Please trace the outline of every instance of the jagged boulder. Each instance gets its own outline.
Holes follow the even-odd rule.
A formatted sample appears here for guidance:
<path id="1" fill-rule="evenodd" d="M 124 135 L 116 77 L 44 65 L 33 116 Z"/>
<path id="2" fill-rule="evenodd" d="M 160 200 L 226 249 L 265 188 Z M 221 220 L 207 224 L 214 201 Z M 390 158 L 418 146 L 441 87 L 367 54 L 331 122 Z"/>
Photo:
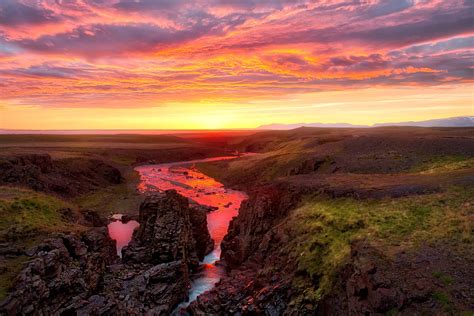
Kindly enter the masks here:
<path id="1" fill-rule="evenodd" d="M 169 190 L 162 193 L 158 193 L 147 197 L 140 207 L 139 220 L 140 226 L 134 233 L 132 240 L 129 245 L 122 250 L 124 263 L 144 263 L 157 264 L 170 262 L 180 260 L 191 267 L 196 267 L 199 263 L 193 231 L 191 226 L 189 202 L 186 198 L 179 194 L 174 190 Z"/>
<path id="2" fill-rule="evenodd" d="M 133 265 L 117 264 L 110 267 L 108 272 L 104 277 L 104 281 L 103 290 L 99 293 L 90 296 L 84 299 L 75 298 L 65 308 L 63 312 L 78 315 L 142 315 L 146 314 L 157 315 L 169 315 L 176 305 L 187 298 L 187 290 L 189 286 L 188 268 L 181 260 L 157 265 Z"/>
<path id="3" fill-rule="evenodd" d="M 33 313 L 50 315 L 60 313 L 63 305 L 75 297 L 86 297 L 98 290 L 101 286 L 102 276 L 107 266 L 116 260 L 115 242 L 110 239 L 105 228 L 98 228 L 87 231 L 81 236 L 73 234 L 60 234 L 46 240 L 40 245 L 28 253 L 34 257 L 19 274 L 12 290 L 5 300 L 0 303 L 0 314 L 12 315 Z"/>

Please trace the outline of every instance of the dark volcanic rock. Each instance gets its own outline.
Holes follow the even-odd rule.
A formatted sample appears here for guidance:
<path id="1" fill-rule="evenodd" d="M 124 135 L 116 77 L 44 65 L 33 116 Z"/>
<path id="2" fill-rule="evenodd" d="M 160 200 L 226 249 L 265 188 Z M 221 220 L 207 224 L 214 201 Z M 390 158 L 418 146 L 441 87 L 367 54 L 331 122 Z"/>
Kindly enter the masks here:
<path id="1" fill-rule="evenodd" d="M 77 211 L 70 208 L 63 208 L 58 210 L 64 220 L 68 222 L 90 227 L 103 227 L 107 226 L 107 220 L 99 215 L 98 213 L 92 210 L 82 209 Z"/>
<path id="2" fill-rule="evenodd" d="M 139 217 L 140 227 L 133 236 L 131 245 L 125 249 L 123 262 L 119 263 L 116 254 L 115 242 L 109 238 L 106 228 L 91 229 L 80 236 L 72 234 L 60 234 L 47 240 L 27 254 L 34 257 L 21 272 L 10 294 L 0 305 L 0 314 L 12 315 L 23 314 L 56 315 L 62 314 L 67 315 L 169 315 L 178 304 L 187 299 L 190 282 L 189 271 L 199 265 L 194 236 L 198 239 L 198 252 L 207 251 L 210 242 L 204 209 L 189 208 L 188 200 L 172 190 L 150 196 L 141 204 Z M 2 248 L 5 253 L 22 251 L 6 245 Z M 64 210 L 65 214 L 70 215 L 70 210 Z M 89 214 L 94 220 L 95 215 Z M 192 222 L 195 226 L 192 230 Z"/>
<path id="3" fill-rule="evenodd" d="M 84 219 L 85 225 L 85 226 L 100 227 L 107 226 L 107 220 L 103 217 L 102 217 L 96 212 L 92 210 L 84 209 L 83 209 L 79 211 L 82 215 Z"/>
<path id="4" fill-rule="evenodd" d="M 12 315 L 33 313 L 49 315 L 61 313 L 64 305 L 73 297 L 86 297 L 100 288 L 103 274 L 107 265 L 113 263 L 117 258 L 115 250 L 115 242 L 110 240 L 106 228 L 89 230 L 81 236 L 60 234 L 47 240 L 35 249 L 35 258 L 26 265 L 17 278 L 12 291 L 4 301 L 0 303 L 0 314 Z"/>
<path id="5" fill-rule="evenodd" d="M 45 190 L 45 185 L 41 180 L 41 174 L 50 172 L 53 167 L 51 157 L 48 155 L 27 155 L 23 156 L 18 156 L 0 157 L 0 182 L 4 183 L 23 184 L 35 190 Z"/>
<path id="6" fill-rule="evenodd" d="M 123 256 L 123 261 L 127 263 L 149 263 L 158 264 L 181 260 L 193 267 L 197 266 L 199 262 L 196 250 L 190 219 L 190 212 L 188 199 L 178 194 L 175 190 L 169 190 L 163 193 L 159 193 L 147 197 L 140 207 L 139 220 L 140 226 L 134 233 L 132 240 L 129 245 L 122 250 Z"/>
<path id="7" fill-rule="evenodd" d="M 187 298 L 187 290 L 189 286 L 188 268 L 181 260 L 157 265 L 127 265 L 119 264 L 110 267 L 110 272 L 105 276 L 104 283 L 104 290 L 99 294 L 93 295 L 83 300 L 76 300 L 69 305 L 68 310 L 79 315 L 141 315 L 145 314 L 160 315 L 167 315 L 172 311 L 174 307 Z"/>
<path id="8" fill-rule="evenodd" d="M 211 237 L 208 230 L 207 225 L 207 208 L 198 205 L 194 205 L 190 207 L 190 220 L 192 228 L 194 238 L 196 242 L 196 250 L 199 260 L 203 260 L 206 255 L 211 252 L 214 248 L 214 241 Z"/>
<path id="9" fill-rule="evenodd" d="M 414 250 L 397 252 L 390 256 L 385 253 L 386 249 L 381 249 L 363 240 L 354 242 L 351 246 L 351 254 L 349 262 L 338 272 L 333 291 L 322 300 L 319 310 L 320 315 L 362 315 L 385 314 L 391 311 L 397 311 L 404 315 L 447 315 L 456 313 L 443 313 L 443 303 L 435 300 L 434 293 L 443 293 L 449 301 L 452 310 L 471 310 L 474 305 L 474 301 L 467 298 L 473 295 L 472 282 L 474 274 L 472 251 L 465 248 L 464 252 L 438 241 L 435 245 L 424 245 Z M 444 283 L 438 279 L 439 274 L 445 277 Z"/>
<path id="10" fill-rule="evenodd" d="M 229 230 L 222 243 L 222 257 L 226 262 L 229 268 L 237 267 L 256 251 L 264 235 L 274 226 L 284 219 L 291 209 L 295 207 L 299 201 L 300 197 L 300 193 L 293 190 L 289 185 L 281 184 L 261 188 L 251 194 L 249 199 L 243 202 L 239 212 L 239 216 L 233 219 L 229 226 Z"/>
<path id="11" fill-rule="evenodd" d="M 232 315 L 236 314 L 271 315 L 297 314 L 306 315 L 313 313 L 314 306 L 290 306 L 289 304 L 298 292 L 292 286 L 292 278 L 297 268 L 294 260 L 288 260 L 286 254 L 282 252 L 283 245 L 288 241 L 288 233 L 281 224 L 292 209 L 298 205 L 300 193 L 292 191 L 290 187 L 283 185 L 270 185 L 259 189 L 251 193 L 250 198 L 242 204 L 238 217 L 232 221 L 228 232 L 222 245 L 222 257 L 227 265 L 232 270 L 214 288 L 202 295 L 194 302 L 189 305 L 186 311 L 193 315 Z"/>

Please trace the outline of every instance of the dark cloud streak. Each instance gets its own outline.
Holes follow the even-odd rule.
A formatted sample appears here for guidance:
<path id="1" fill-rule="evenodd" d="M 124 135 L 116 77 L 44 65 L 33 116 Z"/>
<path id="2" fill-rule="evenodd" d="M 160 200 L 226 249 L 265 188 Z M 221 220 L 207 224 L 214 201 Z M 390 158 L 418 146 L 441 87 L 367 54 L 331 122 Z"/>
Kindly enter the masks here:
<path id="1" fill-rule="evenodd" d="M 0 25 L 11 27 L 21 26 L 28 25 L 39 25 L 49 23 L 55 23 L 61 21 L 62 17 L 55 15 L 53 11 L 46 9 L 41 6 L 29 5 L 25 4 L 20 1 L 8 0 L 0 0 Z"/>

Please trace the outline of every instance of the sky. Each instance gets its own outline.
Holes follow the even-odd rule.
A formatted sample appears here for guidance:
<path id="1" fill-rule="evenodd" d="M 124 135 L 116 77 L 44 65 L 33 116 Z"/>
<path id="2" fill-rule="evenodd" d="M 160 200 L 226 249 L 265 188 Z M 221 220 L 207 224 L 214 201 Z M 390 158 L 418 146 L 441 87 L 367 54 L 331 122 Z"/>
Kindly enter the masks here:
<path id="1" fill-rule="evenodd" d="M 263 124 L 308 122 L 368 124 L 474 115 L 474 0 L 321 0 L 317 1 L 273 0 L 0 0 L 0 129 L 195 129 L 252 128 Z"/>

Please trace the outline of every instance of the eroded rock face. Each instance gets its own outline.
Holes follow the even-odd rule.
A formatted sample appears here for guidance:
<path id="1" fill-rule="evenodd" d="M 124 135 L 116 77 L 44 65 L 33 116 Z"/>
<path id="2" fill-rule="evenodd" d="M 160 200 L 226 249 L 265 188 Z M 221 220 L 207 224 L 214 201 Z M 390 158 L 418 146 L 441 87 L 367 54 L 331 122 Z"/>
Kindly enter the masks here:
<path id="1" fill-rule="evenodd" d="M 170 262 L 180 260 L 191 267 L 195 267 L 199 264 L 193 232 L 191 225 L 189 203 L 187 199 L 173 190 L 168 191 L 147 197 L 140 207 L 139 221 L 140 226 L 134 233 L 132 240 L 129 245 L 122 250 L 124 263 L 144 263 L 157 264 Z"/>
<path id="2" fill-rule="evenodd" d="M 260 188 L 251 194 L 249 199 L 243 203 L 238 216 L 231 222 L 229 230 L 222 245 L 223 250 L 222 256 L 230 270 L 229 274 L 220 281 L 216 287 L 200 296 L 187 307 L 187 312 L 192 315 L 226 315 L 243 314 L 266 315 L 308 315 L 313 313 L 315 307 L 303 304 L 290 306 L 293 297 L 298 294 L 292 285 L 292 277 L 297 269 L 295 261 L 289 259 L 283 248 L 290 236 L 284 225 L 279 225 L 298 203 L 300 194 L 286 186 L 282 187 L 273 185 Z"/>
<path id="3" fill-rule="evenodd" d="M 199 260 L 203 260 L 206 255 L 211 252 L 214 248 L 214 241 L 211 237 L 208 229 L 207 222 L 207 208 L 199 205 L 191 205 L 190 208 L 190 220 L 194 238 L 196 242 L 196 252 Z"/>
<path id="4" fill-rule="evenodd" d="M 249 199 L 243 202 L 239 212 L 239 216 L 232 220 L 229 226 L 229 230 L 222 243 L 222 257 L 230 269 L 237 267 L 256 251 L 265 234 L 274 226 L 285 218 L 289 211 L 293 209 L 299 201 L 300 195 L 298 192 L 294 192 L 291 187 L 284 185 L 274 186 L 263 187 L 252 193 Z"/>
<path id="5" fill-rule="evenodd" d="M 61 234 L 47 240 L 33 251 L 34 259 L 28 263 L 18 276 L 13 290 L 9 295 L 0 305 L 0 312 L 8 315 L 27 314 L 35 313 L 49 315 L 62 312 L 64 306 L 72 299 L 84 298 L 100 289 L 103 274 L 108 266 L 116 261 L 115 242 L 109 238 L 106 228 L 97 228 L 86 232 L 82 236 Z"/>
<path id="6" fill-rule="evenodd" d="M 384 314 L 397 312 L 403 315 L 432 315 L 457 314 L 453 311 L 464 311 L 471 310 L 474 304 L 472 300 L 468 298 L 472 292 L 472 282 L 474 275 L 472 251 L 470 245 L 461 245 L 456 248 L 449 244 L 445 244 L 442 240 L 430 245 L 422 245 L 416 248 L 401 251 L 395 247 L 390 251 L 397 250 L 393 254 L 387 255 L 386 250 L 365 240 L 359 240 L 352 243 L 350 258 L 347 264 L 342 267 L 335 280 L 333 292 L 328 294 L 321 302 L 319 310 L 320 315 L 345 315 Z M 436 293 L 444 293 L 453 312 L 446 312 L 446 304 L 436 299 Z"/>
<path id="7" fill-rule="evenodd" d="M 61 234 L 47 240 L 29 254 L 34 257 L 21 272 L 11 293 L 0 305 L 0 315 L 34 314 L 47 315 L 65 314 L 86 315 L 169 315 L 176 306 L 187 298 L 190 285 L 189 271 L 198 265 L 198 248 L 200 256 L 209 246 L 206 216 L 199 210 L 189 208 L 188 200 L 172 190 L 150 196 L 141 204 L 139 217 L 140 227 L 133 236 L 130 246 L 125 249 L 123 262 L 119 261 L 116 253 L 115 242 L 111 240 L 105 228 L 94 228 L 80 236 L 73 234 Z M 206 231 L 198 233 L 198 228 Z M 9 248 L 4 251 L 15 251 Z"/>
<path id="8" fill-rule="evenodd" d="M 141 315 L 145 314 L 160 315 L 168 315 L 179 303 L 187 298 L 187 290 L 189 285 L 188 268 L 182 261 L 175 261 L 156 265 L 133 265 L 117 264 L 109 267 L 108 273 L 104 276 L 104 286 L 102 291 L 83 300 L 75 300 L 68 306 L 68 311 L 73 312 L 78 315 Z"/>

